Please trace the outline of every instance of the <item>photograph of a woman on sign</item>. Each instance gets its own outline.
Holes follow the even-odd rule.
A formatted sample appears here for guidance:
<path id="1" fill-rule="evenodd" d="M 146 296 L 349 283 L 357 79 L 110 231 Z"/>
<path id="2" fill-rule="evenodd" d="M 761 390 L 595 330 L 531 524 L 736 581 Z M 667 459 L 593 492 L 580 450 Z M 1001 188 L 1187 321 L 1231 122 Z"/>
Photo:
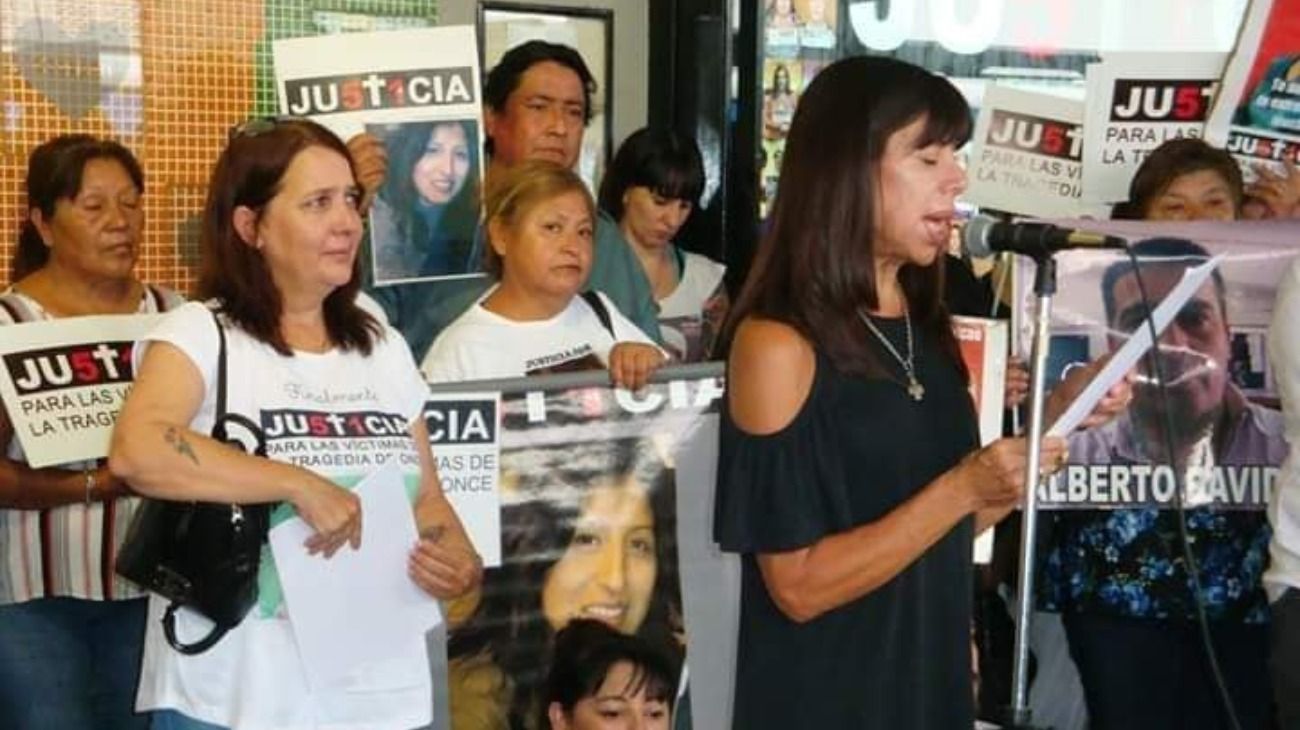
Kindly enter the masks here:
<path id="1" fill-rule="evenodd" d="M 383 125 L 367 125 L 367 131 L 383 141 L 391 173 L 379 189 L 370 214 L 372 269 L 376 285 L 419 279 L 478 274 L 481 262 L 470 260 L 479 208 L 480 145 L 476 119 L 460 119 Z"/>
<path id="2" fill-rule="evenodd" d="M 802 66 L 796 61 L 767 61 L 765 75 L 767 82 L 764 98 L 764 137 L 768 139 L 784 139 L 790 128 L 798 101 L 798 93 L 794 90 L 800 87 L 799 79 L 791 77 L 802 73 Z"/>
<path id="3" fill-rule="evenodd" d="M 452 723 L 458 730 L 517 729 L 534 730 L 539 713 L 545 670 L 555 634 L 575 618 L 597 619 L 625 634 L 638 636 L 680 662 L 685 653 L 675 533 L 675 471 L 665 463 L 652 439 L 603 439 L 598 440 L 524 448 L 501 453 L 501 525 L 503 564 L 486 572 L 477 607 L 458 625 L 452 609 L 449 676 Z"/>

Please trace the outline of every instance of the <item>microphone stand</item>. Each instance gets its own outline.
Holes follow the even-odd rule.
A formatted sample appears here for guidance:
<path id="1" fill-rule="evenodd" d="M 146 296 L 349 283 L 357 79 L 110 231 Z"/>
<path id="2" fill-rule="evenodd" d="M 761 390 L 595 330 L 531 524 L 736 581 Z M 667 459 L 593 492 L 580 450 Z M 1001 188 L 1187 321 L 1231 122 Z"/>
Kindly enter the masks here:
<path id="1" fill-rule="evenodd" d="M 1050 250 L 1045 250 L 1033 256 L 1036 266 L 1034 289 L 1037 301 L 1033 340 L 1031 371 L 1032 375 L 1026 472 L 1026 493 L 1022 513 L 1018 584 L 1019 599 L 1016 624 L 1011 707 L 1008 711 L 1006 730 L 1050 730 L 1033 724 L 1028 700 L 1029 632 L 1034 602 L 1034 557 L 1037 533 L 1037 502 L 1040 479 L 1041 441 L 1045 428 L 1043 421 L 1047 358 L 1050 342 L 1050 321 L 1053 297 L 1057 289 L 1056 262 Z"/>

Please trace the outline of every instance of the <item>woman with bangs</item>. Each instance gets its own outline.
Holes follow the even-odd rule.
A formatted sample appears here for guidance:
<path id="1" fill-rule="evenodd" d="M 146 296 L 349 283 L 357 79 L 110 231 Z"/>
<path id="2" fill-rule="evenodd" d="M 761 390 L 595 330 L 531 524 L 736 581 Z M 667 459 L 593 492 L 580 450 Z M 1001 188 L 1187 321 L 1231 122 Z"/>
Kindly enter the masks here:
<path id="1" fill-rule="evenodd" d="M 600 208 L 612 216 L 646 272 L 657 304 L 661 338 L 677 361 L 692 362 L 708 358 L 715 337 L 726 317 L 729 302 L 723 282 L 726 267 L 700 254 L 683 250 L 674 239 L 693 213 L 704 187 L 705 178 L 700 151 L 692 139 L 668 129 L 644 128 L 631 134 L 618 150 L 602 183 L 599 199 Z"/>
<path id="2" fill-rule="evenodd" d="M 882 57 L 856 57 L 832 63 L 815 78 L 800 102 L 789 134 L 772 221 L 728 326 L 728 403 L 723 412 L 715 510 L 715 536 L 724 550 L 742 554 L 741 604 L 733 727 L 751 729 L 800 727 L 944 730 L 974 725 L 970 667 L 972 539 L 1014 509 L 1023 492 L 1027 441 L 1005 438 L 981 449 L 964 369 L 942 299 L 945 254 L 957 199 L 967 180 L 955 152 L 970 136 L 970 109 L 953 84 L 916 66 Z M 1043 439 L 1042 463 L 1057 468 L 1065 461 L 1062 439 Z"/>

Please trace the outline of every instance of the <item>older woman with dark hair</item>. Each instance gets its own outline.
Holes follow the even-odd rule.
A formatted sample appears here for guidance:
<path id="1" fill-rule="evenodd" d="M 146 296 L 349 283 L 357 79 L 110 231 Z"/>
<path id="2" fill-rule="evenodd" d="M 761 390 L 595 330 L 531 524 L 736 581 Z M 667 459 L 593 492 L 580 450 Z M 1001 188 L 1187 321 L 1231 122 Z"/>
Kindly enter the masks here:
<path id="1" fill-rule="evenodd" d="M 305 120 L 255 120 L 237 128 L 214 169 L 204 216 L 200 292 L 208 304 L 190 303 L 168 316 L 136 349 L 138 377 L 116 425 L 110 457 L 113 472 L 148 496 L 162 499 L 281 504 L 272 519 L 295 512 L 315 531 L 304 548 L 327 559 L 346 545 L 357 546 L 363 536 L 360 502 L 349 489 L 379 463 L 400 464 L 422 538 L 409 557 L 408 572 L 416 585 L 437 598 L 454 598 L 474 588 L 480 575 L 479 560 L 439 484 L 421 411 L 428 392 L 401 337 L 358 307 L 359 193 L 347 148 L 325 128 Z M 152 597 L 137 706 L 157 712 L 154 728 L 327 726 L 333 728 L 412 727 L 430 722 L 431 689 L 424 641 L 387 647 L 388 659 L 357 669 L 337 686 L 310 685 L 282 602 L 275 566 L 264 553 L 259 583 L 259 605 L 211 649 L 191 657 L 170 649 L 159 622 L 166 600 Z M 225 406 L 262 426 L 267 458 L 246 454 L 209 438 L 218 398 L 217 373 L 221 358 L 230 374 Z M 206 633 L 209 622 L 183 609 L 176 615 L 176 633 L 184 639 Z M 311 426 L 276 428 L 289 420 Z"/>
<path id="2" fill-rule="evenodd" d="M 1197 138 L 1182 138 L 1168 141 L 1158 147 L 1147 156 L 1131 181 L 1128 199 L 1115 207 L 1111 217 L 1120 219 L 1157 220 L 1234 220 L 1240 215 L 1244 198 L 1244 185 L 1240 168 L 1230 154 Z"/>
<path id="3" fill-rule="evenodd" d="M 21 728 L 144 727 L 147 717 L 133 715 L 133 700 L 143 636 L 145 601 L 134 587 L 113 575 L 113 560 L 137 503 L 127 485 L 98 460 L 37 469 L 29 467 L 5 410 L 0 410 L 0 518 L 0 702 L 6 723 Z M 180 303 L 178 294 L 139 281 L 135 275 L 142 234 L 144 180 L 140 165 L 129 150 L 115 142 L 77 134 L 58 136 L 38 146 L 30 155 L 25 183 L 27 212 L 11 267 L 13 285 L 0 295 L 0 324 L 44 321 L 84 315 L 158 313 Z"/>
<path id="4" fill-rule="evenodd" d="M 599 206 L 619 223 L 620 229 L 645 271 L 657 304 L 661 338 L 679 361 L 697 361 L 709 357 L 714 338 L 726 316 L 728 297 L 722 282 L 726 267 L 702 255 L 683 250 L 674 239 L 692 213 L 703 190 L 705 178 L 700 151 L 692 139 L 669 129 L 645 128 L 632 133 L 619 148 L 601 184 Z"/>
<path id="5" fill-rule="evenodd" d="M 382 282 L 433 276 L 458 275 L 479 272 L 482 262 L 471 257 L 478 218 L 479 185 L 478 142 L 473 123 L 462 120 L 402 124 L 387 135 L 384 141 L 393 175 L 387 177 L 380 188 L 371 212 L 371 245 L 374 258 L 373 277 Z"/>
<path id="6" fill-rule="evenodd" d="M 966 376 L 942 298 L 945 252 L 965 174 L 956 154 L 971 131 L 970 109 L 951 83 L 916 66 L 883 57 L 854 57 L 831 64 L 807 88 L 790 129 L 770 231 L 762 243 L 729 325 L 728 402 L 723 415 L 714 530 L 722 549 L 743 554 L 734 728 L 904 728 L 922 730 L 972 727 L 974 719 L 970 674 L 972 537 L 1010 512 L 1024 493 L 1027 441 L 1004 438 L 980 450 Z M 1062 439 L 1044 439 L 1042 461 L 1051 470 L 1065 461 Z"/>
<path id="7" fill-rule="evenodd" d="M 485 575 L 480 605 L 466 623 L 452 632 L 452 723 L 459 728 L 532 728 L 541 705 L 540 689 L 544 674 L 538 658 L 546 655 L 555 633 L 576 619 L 596 619 L 627 635 L 636 635 L 681 661 L 681 609 L 675 533 L 675 471 L 664 466 L 651 444 L 627 439 L 528 449 L 502 455 L 504 491 L 501 517 L 503 564 Z"/>
<path id="8" fill-rule="evenodd" d="M 540 727 L 552 730 L 667 730 L 671 720 L 677 674 L 670 661 L 652 646 L 636 637 L 622 634 L 597 620 L 576 619 L 557 634 L 543 698 L 545 717 Z"/>

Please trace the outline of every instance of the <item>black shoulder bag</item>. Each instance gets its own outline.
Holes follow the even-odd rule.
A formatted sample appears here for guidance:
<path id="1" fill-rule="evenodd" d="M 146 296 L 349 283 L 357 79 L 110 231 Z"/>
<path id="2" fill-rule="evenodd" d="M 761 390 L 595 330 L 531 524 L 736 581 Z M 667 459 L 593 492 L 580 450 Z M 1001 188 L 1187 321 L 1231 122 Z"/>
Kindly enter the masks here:
<path id="1" fill-rule="evenodd" d="M 133 518 L 116 561 L 115 572 L 143 588 L 171 600 L 162 619 L 166 639 L 175 650 L 185 654 L 200 654 L 215 645 L 228 631 L 239 624 L 256 601 L 260 553 L 269 529 L 270 504 L 229 504 L 143 499 Z M 227 350 L 224 329 L 218 320 L 219 352 L 215 419 L 211 435 L 216 440 L 243 449 L 245 444 L 228 433 L 230 423 L 246 430 L 254 439 L 252 454 L 266 458 L 265 439 L 259 427 L 243 415 L 227 412 Z M 185 644 L 176 636 L 175 613 L 184 606 L 206 616 L 216 625 L 204 638 Z"/>

